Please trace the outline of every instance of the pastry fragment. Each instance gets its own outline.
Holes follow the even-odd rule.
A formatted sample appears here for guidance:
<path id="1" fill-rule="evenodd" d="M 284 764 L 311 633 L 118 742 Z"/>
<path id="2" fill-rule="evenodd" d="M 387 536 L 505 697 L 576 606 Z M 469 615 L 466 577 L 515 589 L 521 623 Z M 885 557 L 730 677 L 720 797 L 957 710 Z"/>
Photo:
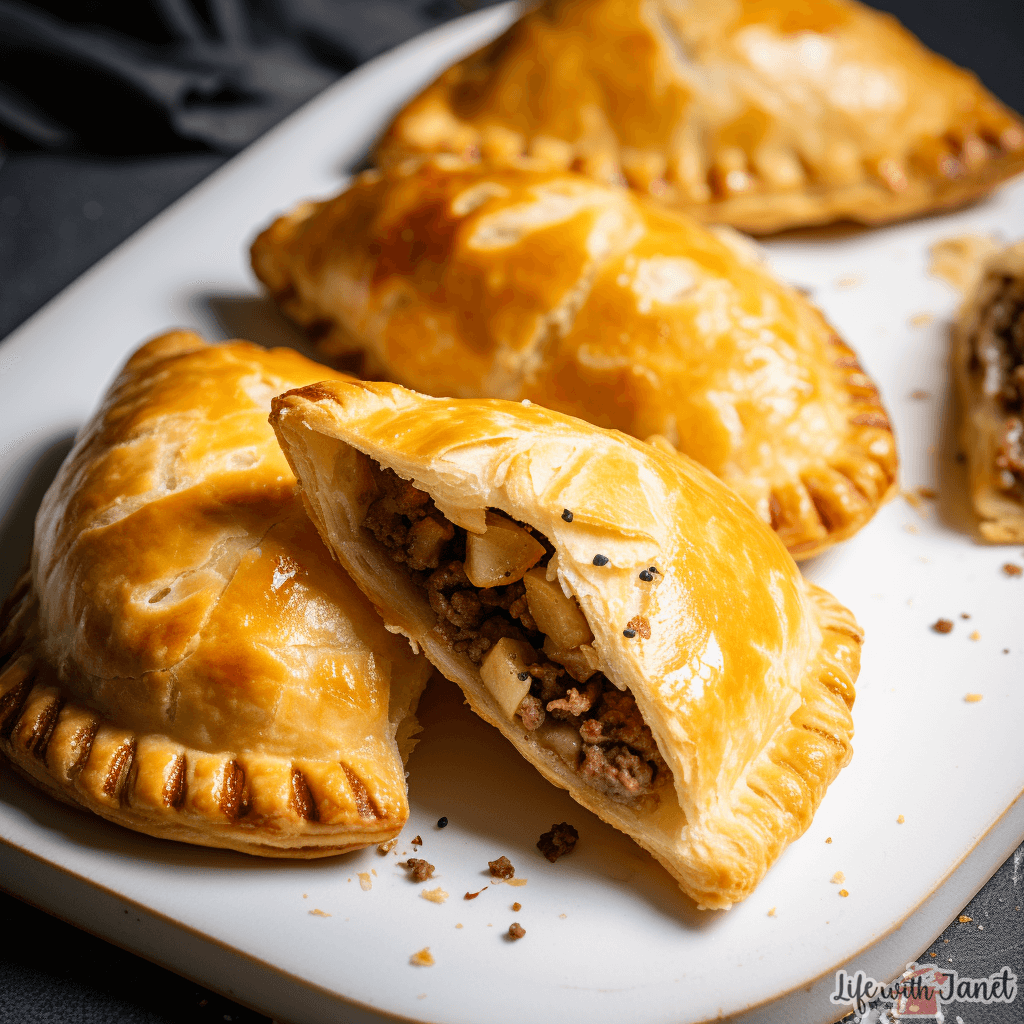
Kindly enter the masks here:
<path id="1" fill-rule="evenodd" d="M 147 343 L 131 357 L 63 465 L 39 509 L 31 566 L 4 607 L 0 640 L 0 749 L 19 772 L 52 795 L 146 834 L 268 856 L 315 858 L 385 841 L 398 834 L 408 815 L 402 756 L 411 750 L 415 705 L 431 668 L 403 639 L 387 632 L 371 605 L 332 559 L 303 511 L 296 484 L 266 419 L 273 394 L 324 376 L 325 368 L 287 350 L 266 351 L 242 342 L 210 347 L 193 333 L 176 332 Z"/>
<path id="2" fill-rule="evenodd" d="M 893 18 L 849 0 L 544 0 L 495 41 L 448 70 L 400 112 L 378 146 L 377 161 L 386 167 L 413 155 L 440 152 L 511 162 L 527 159 L 550 167 L 579 170 L 607 184 L 623 183 L 667 205 L 688 210 L 701 219 L 757 233 L 845 219 L 876 224 L 958 205 L 976 198 L 1024 168 L 1024 123 L 985 89 L 975 76 L 931 52 Z"/>
<path id="3" fill-rule="evenodd" d="M 957 381 L 962 416 L 961 443 L 967 456 L 970 491 L 982 535 L 994 543 L 1024 543 L 1024 242 L 1020 242 L 990 256 L 982 265 L 979 280 L 960 309 L 954 327 L 954 374 Z"/>
<path id="4" fill-rule="evenodd" d="M 441 396 L 525 399 L 645 439 L 655 435 L 703 464 L 741 494 L 799 558 L 810 556 L 859 530 L 895 490 L 896 450 L 888 419 L 875 386 L 850 349 L 806 298 L 777 281 L 732 231 L 712 233 L 692 220 L 577 174 L 492 168 L 442 158 L 410 170 L 365 174 L 335 200 L 303 206 L 274 223 L 253 245 L 253 267 L 286 312 L 309 332 L 327 357 L 361 354 L 364 373 Z"/>
<path id="5" fill-rule="evenodd" d="M 499 400 L 430 399 L 392 384 L 328 380 L 276 398 L 271 421 L 301 484 L 307 507 L 328 545 L 390 625 L 414 641 L 446 676 L 460 685 L 473 709 L 501 732 L 550 781 L 650 850 L 703 908 L 724 908 L 746 897 L 787 844 L 804 832 L 827 787 L 851 756 L 853 686 L 859 669 L 861 634 L 851 614 L 823 591 L 805 581 L 778 538 L 727 488 L 693 461 L 549 410 Z M 545 552 L 533 567 L 509 569 L 503 582 L 475 587 L 464 570 L 467 544 L 490 533 L 498 519 L 536 540 Z M 428 519 L 452 534 L 423 568 L 412 568 L 416 528 Z"/>

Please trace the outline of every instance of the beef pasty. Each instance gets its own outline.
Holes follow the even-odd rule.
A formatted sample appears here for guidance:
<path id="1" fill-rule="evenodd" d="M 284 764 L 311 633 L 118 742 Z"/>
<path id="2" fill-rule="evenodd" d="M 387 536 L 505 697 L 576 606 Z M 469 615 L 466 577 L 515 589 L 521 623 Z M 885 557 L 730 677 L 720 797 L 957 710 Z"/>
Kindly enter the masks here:
<path id="1" fill-rule="evenodd" d="M 6 605 L 0 647 L 0 749 L 20 772 L 52 795 L 147 834 L 269 856 L 319 858 L 397 836 L 408 815 L 402 755 L 410 749 L 415 705 L 431 668 L 403 639 L 388 632 L 371 606 L 331 557 L 303 510 L 296 484 L 266 419 L 274 393 L 323 377 L 326 369 L 289 350 L 266 351 L 242 342 L 214 347 L 183 331 L 151 341 L 131 357 L 64 463 L 39 510 L 31 566 Z"/>
<path id="2" fill-rule="evenodd" d="M 991 256 L 983 265 L 981 277 L 959 311 L 954 328 L 954 375 L 957 381 L 962 414 L 961 443 L 967 455 L 971 495 L 983 537 L 997 543 L 1024 543 L 1024 241 L 1019 243 Z"/>
<path id="3" fill-rule="evenodd" d="M 850 349 L 806 298 L 777 281 L 733 232 L 713 233 L 683 215 L 658 208 L 627 193 L 570 173 L 491 169 L 450 159 L 430 160 L 414 171 L 364 175 L 336 199 L 302 206 L 270 227 L 253 245 L 253 267 L 287 313 L 308 330 L 326 356 L 339 358 L 355 350 L 364 356 L 362 372 L 440 396 L 527 399 L 644 439 L 657 434 L 728 482 L 773 526 L 796 557 L 807 557 L 859 530 L 894 491 L 897 456 L 890 425 L 876 388 Z"/>
<path id="4" fill-rule="evenodd" d="M 416 153 L 441 152 L 506 160 L 526 155 L 560 169 L 578 169 L 605 183 L 623 182 L 665 204 L 690 211 L 699 218 L 757 233 L 845 219 L 874 224 L 959 205 L 983 194 L 1024 167 L 1024 132 L 1021 120 L 997 100 L 970 73 L 929 51 L 892 17 L 847 0 L 545 0 L 491 44 L 452 67 L 400 112 L 377 149 L 377 162 L 388 166 Z"/>
<path id="5" fill-rule="evenodd" d="M 651 851 L 703 908 L 724 908 L 748 895 L 785 846 L 804 831 L 829 784 L 849 759 L 861 635 L 852 615 L 825 592 L 805 581 L 777 537 L 730 491 L 696 462 L 529 403 L 428 398 L 390 384 L 329 381 L 294 391 L 275 400 L 272 419 L 321 535 L 390 625 L 416 642 L 443 673 L 461 686 L 472 708 L 504 734 L 545 777 Z"/>

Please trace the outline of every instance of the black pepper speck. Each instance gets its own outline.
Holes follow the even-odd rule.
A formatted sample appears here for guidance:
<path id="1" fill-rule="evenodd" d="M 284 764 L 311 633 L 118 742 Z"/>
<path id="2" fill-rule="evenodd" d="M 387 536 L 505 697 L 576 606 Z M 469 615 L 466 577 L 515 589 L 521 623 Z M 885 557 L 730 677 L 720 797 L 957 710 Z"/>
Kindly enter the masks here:
<path id="1" fill-rule="evenodd" d="M 636 630 L 629 628 L 623 630 L 623 634 L 625 637 L 630 639 L 635 638 L 636 634 Z"/>
<path id="2" fill-rule="evenodd" d="M 521 681 L 525 681 L 530 677 L 528 672 L 522 672 L 518 674 L 518 679 Z"/>
<path id="3" fill-rule="evenodd" d="M 653 576 L 649 570 L 644 570 L 639 573 L 639 577 L 642 581 L 647 582 L 653 581 Z"/>
<path id="4" fill-rule="evenodd" d="M 657 574 L 658 572 L 657 568 L 653 565 L 649 567 L 648 571 L 653 574 Z"/>
<path id="5" fill-rule="evenodd" d="M 600 554 L 596 554 L 593 559 L 593 564 L 596 566 L 603 566 L 608 564 L 609 559 L 606 555 Z"/>
<path id="6" fill-rule="evenodd" d="M 573 521 L 573 513 L 568 509 L 563 509 L 561 517 L 565 522 L 570 523 Z"/>

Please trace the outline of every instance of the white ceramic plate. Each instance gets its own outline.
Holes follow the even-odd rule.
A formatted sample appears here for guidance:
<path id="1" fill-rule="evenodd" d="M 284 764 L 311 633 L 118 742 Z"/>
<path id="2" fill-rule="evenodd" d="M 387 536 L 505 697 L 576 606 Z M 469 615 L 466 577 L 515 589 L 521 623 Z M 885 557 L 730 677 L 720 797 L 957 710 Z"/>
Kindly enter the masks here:
<path id="1" fill-rule="evenodd" d="M 809 832 L 782 857 L 749 901 L 727 913 L 698 913 L 651 858 L 547 784 L 491 729 L 467 713 L 452 685 L 437 685 L 423 699 L 423 740 L 410 762 L 411 825 L 450 900 L 441 906 L 421 899 L 396 862 L 412 848 L 406 840 L 387 858 L 372 850 L 326 862 L 271 862 L 148 839 L 52 802 L 4 772 L 0 805 L 0 878 L 12 891 L 219 990 L 288 1020 L 378 1021 L 378 1014 L 427 1021 L 501 1024 L 560 1016 L 597 1023 L 631 1020 L 684 1024 L 748 1010 L 747 1020 L 829 1021 L 841 1013 L 827 1002 L 834 970 L 844 963 L 890 977 L 934 936 L 1024 836 L 1024 743 L 1024 582 L 999 571 L 1022 551 L 976 544 L 953 440 L 946 334 L 956 295 L 926 272 L 928 243 L 966 230 L 1024 235 L 1024 181 L 971 210 L 876 231 L 793 237 L 768 243 L 769 255 L 781 276 L 808 288 L 880 384 L 900 437 L 904 487 L 935 487 L 940 497 L 917 510 L 898 498 L 855 538 L 805 568 L 854 610 L 868 633 L 856 707 L 856 755 L 829 792 Z M 396 107 L 446 65 L 505 26 L 511 9 L 485 11 L 421 37 L 350 75 L 218 172 L 77 281 L 0 346 L 0 499 L 4 516 L 1 584 L 9 584 L 27 550 L 27 524 L 49 475 L 121 362 L 140 341 L 170 326 L 193 326 L 213 338 L 241 334 L 266 343 L 297 339 L 260 296 L 247 264 L 247 246 L 257 229 L 301 198 L 334 192 Z M 533 847 L 540 833 L 562 819 L 576 824 L 582 836 L 577 852 L 551 866 Z M 487 884 L 487 860 L 509 855 L 526 886 L 492 885 L 471 903 L 461 897 Z M 953 633 L 942 637 L 928 628 L 940 615 L 957 621 Z M 410 954 L 430 946 L 435 966 L 411 967 Z M 513 944 L 503 937 L 512 919 L 522 922 L 528 936 Z M 847 899 L 829 879 L 842 870 Z M 922 312 L 935 315 L 928 326 L 911 325 Z"/>

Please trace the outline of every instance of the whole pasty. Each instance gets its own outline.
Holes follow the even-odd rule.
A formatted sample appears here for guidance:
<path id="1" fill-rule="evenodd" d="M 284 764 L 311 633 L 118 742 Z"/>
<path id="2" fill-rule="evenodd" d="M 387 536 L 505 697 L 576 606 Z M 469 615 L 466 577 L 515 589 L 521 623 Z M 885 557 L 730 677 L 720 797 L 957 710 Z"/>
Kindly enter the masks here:
<path id="1" fill-rule="evenodd" d="M 897 459 L 893 436 L 876 388 L 848 347 L 806 298 L 778 282 L 755 258 L 686 217 L 576 174 L 515 169 L 493 170 L 449 158 L 428 162 L 412 172 L 366 173 L 335 200 L 302 206 L 270 227 L 253 245 L 253 267 L 289 315 L 309 330 L 325 354 L 336 358 L 354 350 L 364 355 L 363 372 L 440 396 L 527 399 L 641 438 L 660 435 L 731 485 L 773 526 L 796 557 L 807 557 L 859 530 L 893 492 Z"/>
<path id="2" fill-rule="evenodd" d="M 703 219 L 758 232 L 846 219 L 875 224 L 961 204 L 983 194 L 1024 167 L 1024 131 L 1021 120 L 984 89 L 975 76 L 929 51 L 892 17 L 846 0 L 546 0 L 491 44 L 448 70 L 400 113 L 377 148 L 382 166 L 423 152 L 478 153 L 499 161 L 525 154 L 559 168 L 579 169 L 605 183 L 621 182 Z"/>
<path id="3" fill-rule="evenodd" d="M 497 728 L 551 781 L 651 851 L 702 907 L 722 908 L 747 896 L 785 846 L 804 831 L 830 782 L 848 761 L 861 634 L 852 616 L 825 592 L 805 581 L 777 537 L 734 494 L 695 462 L 538 406 L 500 401 L 430 399 L 392 384 L 328 381 L 288 393 L 275 401 L 272 423 L 300 481 L 309 512 L 335 554 L 388 622 L 418 644 L 441 671 L 460 685 L 474 710 Z"/>
<path id="4" fill-rule="evenodd" d="M 981 278 L 959 311 L 954 328 L 954 373 L 958 387 L 962 413 L 961 444 L 967 455 L 972 502 L 980 520 L 980 531 L 985 538 L 996 543 L 1024 543 L 1024 241 L 990 256 L 982 268 Z"/>
<path id="5" fill-rule="evenodd" d="M 31 567 L 6 605 L 0 651 L 0 749 L 23 775 L 53 795 L 147 834 L 270 856 L 319 858 L 397 836 L 408 815 L 402 755 L 409 751 L 415 705 L 431 667 L 404 639 L 388 633 L 371 606 L 332 559 L 303 510 L 295 481 L 266 420 L 273 394 L 324 376 L 326 369 L 288 350 L 265 351 L 243 342 L 214 347 L 183 331 L 151 341 L 132 356 L 77 442 L 39 508 Z"/>

